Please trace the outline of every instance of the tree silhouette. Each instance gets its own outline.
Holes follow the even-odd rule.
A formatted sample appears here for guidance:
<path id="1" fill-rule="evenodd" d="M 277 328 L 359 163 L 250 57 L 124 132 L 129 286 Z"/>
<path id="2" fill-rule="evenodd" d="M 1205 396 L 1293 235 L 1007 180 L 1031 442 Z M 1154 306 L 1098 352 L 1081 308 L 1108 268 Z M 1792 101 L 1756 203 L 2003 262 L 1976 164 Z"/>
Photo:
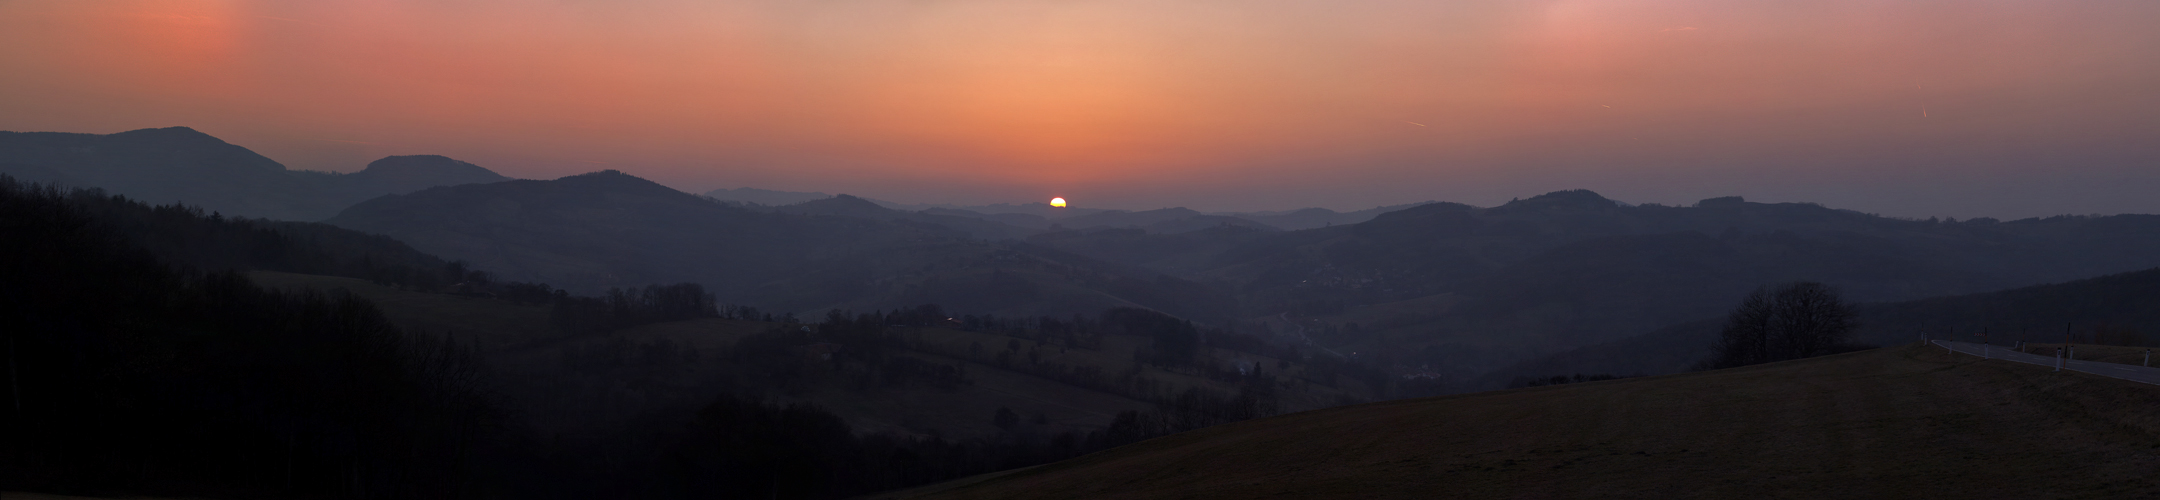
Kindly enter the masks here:
<path id="1" fill-rule="evenodd" d="M 1712 358 L 1697 365 L 1699 369 L 1716 369 L 1817 356 L 1834 353 L 1847 346 L 1857 325 L 1855 308 L 1841 298 L 1835 289 L 1818 282 L 1794 282 L 1780 285 L 1762 287 L 1749 294 L 1729 315 L 1718 340 L 1714 345 L 1715 352 Z"/>

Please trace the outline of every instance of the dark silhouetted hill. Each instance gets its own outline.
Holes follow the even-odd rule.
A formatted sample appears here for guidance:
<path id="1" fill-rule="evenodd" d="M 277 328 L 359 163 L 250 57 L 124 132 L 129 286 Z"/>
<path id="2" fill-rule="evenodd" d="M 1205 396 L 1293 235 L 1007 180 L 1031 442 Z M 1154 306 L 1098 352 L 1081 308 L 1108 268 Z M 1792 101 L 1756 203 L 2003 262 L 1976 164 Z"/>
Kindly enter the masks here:
<path id="1" fill-rule="evenodd" d="M 400 194 L 438 186 L 502 182 L 510 179 L 473 164 L 437 155 L 390 156 L 373 162 L 363 170 L 341 176 L 341 189 L 349 196 L 373 197 L 383 194 Z"/>
<path id="2" fill-rule="evenodd" d="M 499 181 L 507 179 L 477 166 L 438 156 L 389 157 L 370 164 L 368 169 L 350 174 L 287 170 L 283 165 L 243 148 L 184 126 L 106 134 L 0 132 L 0 172 L 32 181 L 98 188 L 152 203 L 185 203 L 224 215 L 302 221 L 321 220 L 354 203 L 383 194 L 400 193 L 434 186 Z"/>
<path id="3" fill-rule="evenodd" d="M 1180 233 L 1226 226 L 1271 231 L 1278 230 L 1268 225 L 1236 217 L 1217 215 L 1208 215 L 1181 207 L 1136 212 L 1113 210 L 1069 217 L 1055 221 L 1059 226 L 1070 229 L 1111 228 L 1139 228 L 1151 233 L 1166 234 Z"/>
<path id="4" fill-rule="evenodd" d="M 1392 212 L 1434 202 L 1417 203 L 1385 206 L 1349 212 L 1338 212 L 1323 208 L 1308 208 L 1290 211 L 1214 213 L 1209 215 L 1229 216 L 1257 222 L 1285 230 L 1298 230 L 1359 223 L 1369 220 L 1383 213 Z"/>
<path id="5" fill-rule="evenodd" d="M 963 209 L 941 208 L 929 208 L 920 211 L 925 214 L 965 217 L 988 220 L 1022 228 L 1035 229 L 1047 229 L 1051 223 L 1048 219 L 1038 215 L 1019 213 L 1009 213 L 987 214 Z"/>
<path id="6" fill-rule="evenodd" d="M 833 215 L 881 219 L 889 219 L 901 217 L 903 212 L 887 209 L 875 203 L 854 196 L 842 194 L 840 195 L 776 208 L 781 212 L 811 215 Z"/>
<path id="7" fill-rule="evenodd" d="M 703 194 L 718 200 L 773 206 L 790 205 L 829 198 L 833 196 L 822 192 L 798 192 L 780 191 L 746 187 L 729 189 L 716 189 Z"/>
<path id="8" fill-rule="evenodd" d="M 1051 207 L 1047 203 L 1038 202 L 1019 204 L 1001 203 L 989 205 L 973 206 L 925 206 L 921 205 L 893 207 L 915 209 L 942 208 L 964 210 L 988 215 L 1011 214 L 1032 215 L 1054 221 L 1066 218 L 1092 214 L 1109 211 L 1101 208 L 1087 208 L 1083 206 Z"/>
<path id="9" fill-rule="evenodd" d="M 1014 239 L 1041 232 L 1037 229 L 1007 224 L 990 217 L 954 215 L 956 211 L 948 210 L 943 213 L 933 213 L 929 210 L 914 212 L 889 209 L 873 201 L 845 194 L 833 197 L 778 207 L 771 207 L 773 211 L 792 214 L 850 217 L 889 221 L 904 220 L 933 224 L 965 232 L 975 238 L 991 240 Z"/>
<path id="10" fill-rule="evenodd" d="M 753 210 L 689 194 L 619 172 L 608 171 L 545 181 L 522 181 L 437 188 L 359 203 L 327 222 L 338 226 L 389 235 L 430 253 L 466 260 L 516 281 L 540 282 L 586 294 L 607 287 L 684 282 L 702 283 L 726 302 L 757 305 L 779 311 L 815 312 L 831 308 L 866 310 L 935 303 L 959 310 L 1018 316 L 1088 314 L 1117 306 L 1141 306 L 1193 318 L 1228 318 L 1233 309 L 1219 290 L 1141 270 L 1109 265 L 1084 257 L 992 241 L 973 231 L 1017 229 L 979 219 L 894 211 L 848 195 L 789 206 Z"/>

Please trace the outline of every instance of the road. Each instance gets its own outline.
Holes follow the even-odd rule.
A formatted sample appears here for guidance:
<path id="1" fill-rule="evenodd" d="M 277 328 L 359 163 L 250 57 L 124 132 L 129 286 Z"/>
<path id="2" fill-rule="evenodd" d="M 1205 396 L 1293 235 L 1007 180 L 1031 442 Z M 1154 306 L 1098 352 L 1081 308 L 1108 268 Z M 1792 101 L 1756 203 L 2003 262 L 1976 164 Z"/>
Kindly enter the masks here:
<path id="1" fill-rule="evenodd" d="M 2160 385 L 2160 367 L 2148 367 L 2092 361 L 2069 360 L 2064 362 L 2063 369 L 2095 374 L 2150 384 Z M 2029 354 L 2016 352 L 2007 347 L 1962 342 L 1935 340 L 1933 344 L 1945 347 L 1959 353 L 2017 362 L 2053 367 L 2057 364 L 2055 356 Z"/>

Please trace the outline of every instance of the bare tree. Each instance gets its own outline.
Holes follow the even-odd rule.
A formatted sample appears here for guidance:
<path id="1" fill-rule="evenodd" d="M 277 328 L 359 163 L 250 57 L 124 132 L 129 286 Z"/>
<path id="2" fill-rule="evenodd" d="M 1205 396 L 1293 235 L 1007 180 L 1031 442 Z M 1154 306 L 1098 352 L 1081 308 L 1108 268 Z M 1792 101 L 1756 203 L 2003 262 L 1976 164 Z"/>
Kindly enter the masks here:
<path id="1" fill-rule="evenodd" d="M 1769 350 L 1771 331 L 1775 325 L 1775 315 L 1774 293 L 1768 286 L 1757 289 L 1745 297 L 1737 308 L 1729 315 L 1720 337 L 1714 346 L 1716 353 L 1714 358 L 1703 363 L 1702 368 L 1709 369 L 1738 366 L 1763 362 L 1770 357 Z"/>
<path id="2" fill-rule="evenodd" d="M 1697 366 L 1702 369 L 1723 368 L 1830 354 L 1849 344 L 1852 333 L 1857 326 L 1855 309 L 1841 298 L 1835 289 L 1817 282 L 1794 282 L 1759 288 L 1745 297 L 1729 316 L 1719 339 L 1714 345 L 1715 355 Z"/>

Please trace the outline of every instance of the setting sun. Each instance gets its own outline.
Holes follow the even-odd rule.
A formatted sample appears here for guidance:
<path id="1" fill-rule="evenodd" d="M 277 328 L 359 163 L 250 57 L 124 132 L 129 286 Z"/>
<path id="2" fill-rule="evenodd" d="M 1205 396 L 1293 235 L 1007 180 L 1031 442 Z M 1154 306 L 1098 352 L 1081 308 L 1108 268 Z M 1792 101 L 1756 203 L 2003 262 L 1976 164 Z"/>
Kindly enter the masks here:
<path id="1" fill-rule="evenodd" d="M 1061 197 L 1054 197 L 1050 202 L 1051 207 L 1055 207 L 1062 208 L 1067 206 L 1067 203 L 1065 199 Z"/>

